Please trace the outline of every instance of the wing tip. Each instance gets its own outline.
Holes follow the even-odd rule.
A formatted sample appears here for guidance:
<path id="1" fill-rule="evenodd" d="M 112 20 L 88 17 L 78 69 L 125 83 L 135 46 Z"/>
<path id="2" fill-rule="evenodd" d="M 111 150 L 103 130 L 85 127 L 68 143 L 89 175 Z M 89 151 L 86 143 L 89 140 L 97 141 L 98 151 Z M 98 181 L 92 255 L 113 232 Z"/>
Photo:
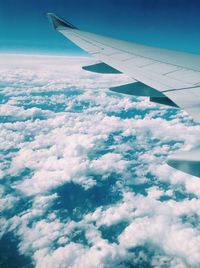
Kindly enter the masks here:
<path id="1" fill-rule="evenodd" d="M 61 28 L 66 28 L 77 29 L 77 27 L 76 27 L 69 22 L 59 17 L 53 13 L 49 13 L 51 12 L 47 13 L 47 16 L 49 20 L 52 24 L 54 28 L 54 29 Z"/>

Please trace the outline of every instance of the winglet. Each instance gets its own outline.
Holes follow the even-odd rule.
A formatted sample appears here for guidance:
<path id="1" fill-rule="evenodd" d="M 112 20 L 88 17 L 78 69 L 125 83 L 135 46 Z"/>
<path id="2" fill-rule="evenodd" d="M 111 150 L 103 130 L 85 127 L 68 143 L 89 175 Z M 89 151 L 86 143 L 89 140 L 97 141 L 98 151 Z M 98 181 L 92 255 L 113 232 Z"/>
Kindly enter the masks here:
<path id="1" fill-rule="evenodd" d="M 77 28 L 73 25 L 65 20 L 61 18 L 60 18 L 53 13 L 47 13 L 47 16 L 50 21 L 52 24 L 54 28 L 55 29 L 60 28 L 64 28 L 79 29 Z"/>

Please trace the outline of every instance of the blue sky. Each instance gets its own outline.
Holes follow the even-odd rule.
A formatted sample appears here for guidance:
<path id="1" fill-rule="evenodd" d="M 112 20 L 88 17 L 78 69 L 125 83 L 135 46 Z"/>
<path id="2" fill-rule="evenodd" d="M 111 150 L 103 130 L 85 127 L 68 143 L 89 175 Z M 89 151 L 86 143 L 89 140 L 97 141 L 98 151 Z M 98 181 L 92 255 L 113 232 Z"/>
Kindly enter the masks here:
<path id="1" fill-rule="evenodd" d="M 200 17 L 199 15 L 200 5 L 199 1 L 175 0 L 106 0 L 99 1 L 89 0 L 79 0 L 69 1 L 59 0 L 55 1 L 39 0 L 32 0 L 28 1 L 22 0 L 15 1 L 11 0 L 0 0 L 1 9 L 0 10 L 0 51 L 17 51 L 24 52 L 28 51 L 37 52 L 61 53 L 65 54 L 76 53 L 81 53 L 81 51 L 54 31 L 51 27 L 46 17 L 46 12 L 53 12 L 67 19 L 82 29 L 127 40 L 163 47 L 200 53 L 200 35 L 199 31 L 200 25 Z"/>

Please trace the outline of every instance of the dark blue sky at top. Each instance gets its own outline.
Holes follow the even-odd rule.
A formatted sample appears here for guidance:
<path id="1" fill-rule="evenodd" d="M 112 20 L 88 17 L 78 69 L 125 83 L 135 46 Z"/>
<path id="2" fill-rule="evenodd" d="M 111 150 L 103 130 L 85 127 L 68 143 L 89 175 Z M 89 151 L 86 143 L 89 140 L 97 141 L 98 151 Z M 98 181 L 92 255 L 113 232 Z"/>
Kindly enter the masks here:
<path id="1" fill-rule="evenodd" d="M 112 0 L 72 0 L 6 0 L 0 0 L 0 51 L 47 53 L 61 53 L 63 54 L 76 53 L 82 52 L 59 34 L 54 31 L 48 21 L 45 14 L 48 12 L 53 12 L 62 17 L 68 20 L 73 24 L 84 30 L 93 32 L 131 41 L 168 48 L 200 53 L 200 1 L 196 0 Z"/>

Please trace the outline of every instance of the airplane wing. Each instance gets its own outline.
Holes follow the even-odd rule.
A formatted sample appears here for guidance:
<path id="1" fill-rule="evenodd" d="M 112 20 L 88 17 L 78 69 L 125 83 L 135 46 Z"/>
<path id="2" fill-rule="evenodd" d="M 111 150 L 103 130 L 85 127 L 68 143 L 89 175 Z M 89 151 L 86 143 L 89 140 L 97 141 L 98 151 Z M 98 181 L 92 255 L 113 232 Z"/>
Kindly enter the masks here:
<path id="1" fill-rule="evenodd" d="M 176 107 L 179 107 L 187 111 L 196 121 L 200 122 L 200 55 L 193 54 L 174 51 L 137 44 L 119 40 L 87 32 L 80 30 L 70 23 L 58 17 L 52 13 L 48 13 L 47 15 L 52 24 L 55 29 L 81 48 L 97 59 L 99 63 L 89 66 L 82 67 L 83 69 L 100 73 L 123 73 L 138 82 L 112 88 L 113 91 L 126 94 L 149 97 L 151 101 Z M 176 165 L 172 164 L 173 160 L 168 162 L 170 165 L 190 174 L 192 174 L 190 168 L 182 168 L 182 163 L 188 162 L 190 158 L 187 153 L 186 161 L 183 156 L 176 158 Z"/>

